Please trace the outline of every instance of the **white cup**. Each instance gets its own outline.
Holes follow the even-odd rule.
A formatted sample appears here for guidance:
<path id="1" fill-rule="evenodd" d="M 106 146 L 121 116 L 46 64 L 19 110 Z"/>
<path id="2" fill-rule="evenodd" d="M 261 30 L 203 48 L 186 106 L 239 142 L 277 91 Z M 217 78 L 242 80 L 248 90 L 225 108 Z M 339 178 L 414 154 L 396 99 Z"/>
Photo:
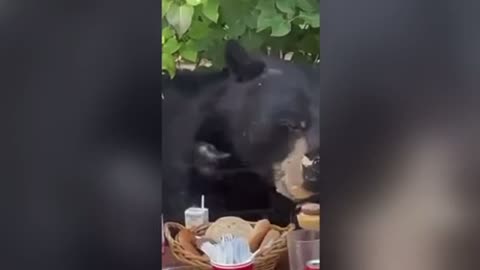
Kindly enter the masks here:
<path id="1" fill-rule="evenodd" d="M 185 212 L 185 227 L 188 229 L 206 224 L 209 222 L 209 213 L 208 208 L 189 207 L 191 208 L 186 209 Z"/>

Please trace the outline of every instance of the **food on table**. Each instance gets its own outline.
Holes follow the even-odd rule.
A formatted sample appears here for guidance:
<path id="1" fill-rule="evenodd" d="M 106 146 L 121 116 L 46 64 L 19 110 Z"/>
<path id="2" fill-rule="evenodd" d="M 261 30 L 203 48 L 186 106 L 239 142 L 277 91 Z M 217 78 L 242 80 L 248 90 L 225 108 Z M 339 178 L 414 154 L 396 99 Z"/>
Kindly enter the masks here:
<path id="1" fill-rule="evenodd" d="M 197 240 L 194 233 L 188 229 L 183 229 L 178 233 L 177 238 L 183 248 L 188 251 L 195 255 L 201 256 L 199 249 L 197 248 L 196 241 Z"/>
<path id="2" fill-rule="evenodd" d="M 242 237 L 248 240 L 254 229 L 247 221 L 237 217 L 228 217 L 222 217 L 212 224 L 210 226 L 205 233 L 205 237 L 209 238 L 217 242 L 219 242 L 222 236 L 226 234 L 231 234 L 235 236 Z"/>
<path id="3" fill-rule="evenodd" d="M 254 228 L 248 239 L 250 250 L 253 252 L 257 250 L 261 244 L 264 238 L 270 229 L 271 225 L 268 219 L 262 219 L 256 223 Z"/>
<path id="4" fill-rule="evenodd" d="M 260 245 L 259 249 L 263 248 L 264 247 L 270 243 L 276 240 L 281 237 L 280 233 L 276 230 L 274 229 L 270 229 L 267 233 L 263 239 L 263 240 Z"/>
<path id="5" fill-rule="evenodd" d="M 180 230 L 176 237 L 176 239 L 183 248 L 192 254 L 208 258 L 204 251 L 201 251 L 208 246 L 215 246 L 222 243 L 222 238 L 240 238 L 237 240 L 247 242 L 247 249 L 252 253 L 266 247 L 274 241 L 285 235 L 273 228 L 272 225 L 268 219 L 263 219 L 256 222 L 253 227 L 250 223 L 238 217 L 229 217 L 219 218 L 216 222 L 212 223 L 203 236 L 196 236 L 192 230 L 184 228 Z"/>
<path id="6" fill-rule="evenodd" d="M 320 205 L 316 203 L 306 203 L 301 206 L 301 213 L 303 213 L 307 215 L 319 215 L 320 213 Z"/>
<path id="7" fill-rule="evenodd" d="M 320 206 L 319 204 L 311 203 L 306 203 L 301 206 L 301 210 L 299 214 L 297 215 L 297 219 L 300 227 L 304 229 L 311 230 L 319 230 L 320 226 Z"/>
<path id="8" fill-rule="evenodd" d="M 296 142 L 293 150 L 285 160 L 281 163 L 276 165 L 275 171 L 277 175 L 275 185 L 277 189 L 277 192 L 292 200 L 302 200 L 310 197 L 315 194 L 301 187 L 304 181 L 302 164 L 309 164 L 311 162 L 305 155 L 308 150 L 306 141 L 303 137 Z"/>

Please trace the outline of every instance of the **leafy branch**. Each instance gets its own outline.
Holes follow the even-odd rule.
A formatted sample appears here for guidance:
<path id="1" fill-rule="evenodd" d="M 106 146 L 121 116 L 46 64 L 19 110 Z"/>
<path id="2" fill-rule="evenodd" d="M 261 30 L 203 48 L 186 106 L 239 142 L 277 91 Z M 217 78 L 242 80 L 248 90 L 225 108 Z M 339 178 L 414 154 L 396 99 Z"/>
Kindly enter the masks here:
<path id="1" fill-rule="evenodd" d="M 162 0 L 162 69 L 173 75 L 176 69 L 180 63 L 189 63 L 197 67 L 204 64 L 210 64 L 214 67 L 223 67 L 223 48 L 227 39 L 238 39 L 242 45 L 249 49 L 258 50 L 284 57 L 289 53 L 293 61 L 315 62 L 320 59 L 319 44 L 319 31 L 320 25 L 319 0 Z"/>

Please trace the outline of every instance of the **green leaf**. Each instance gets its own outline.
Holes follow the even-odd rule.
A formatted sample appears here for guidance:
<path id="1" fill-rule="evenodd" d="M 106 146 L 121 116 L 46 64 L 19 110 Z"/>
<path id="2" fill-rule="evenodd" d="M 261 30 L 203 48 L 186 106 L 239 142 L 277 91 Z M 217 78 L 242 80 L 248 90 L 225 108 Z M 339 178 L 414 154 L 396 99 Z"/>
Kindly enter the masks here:
<path id="1" fill-rule="evenodd" d="M 301 9 L 308 12 L 319 12 L 319 0 L 297 0 L 297 6 Z"/>
<path id="2" fill-rule="evenodd" d="M 210 20 L 216 23 L 217 23 L 219 16 L 219 0 L 204 0 L 203 7 L 202 11 L 205 16 Z"/>
<path id="3" fill-rule="evenodd" d="M 186 0 L 186 3 L 192 6 L 194 6 L 198 5 L 202 3 L 202 0 Z"/>
<path id="4" fill-rule="evenodd" d="M 259 17 L 260 13 L 260 11 L 255 9 L 253 10 L 252 10 L 247 14 L 245 16 L 245 20 L 244 18 L 245 24 L 246 24 L 248 28 L 252 29 L 256 29 L 257 25 L 257 18 Z"/>
<path id="5" fill-rule="evenodd" d="M 221 39 L 211 43 L 211 45 L 207 50 L 205 53 L 206 58 L 210 60 L 212 63 L 215 68 L 223 67 L 225 63 L 224 58 L 225 42 L 226 41 Z"/>
<path id="6" fill-rule="evenodd" d="M 197 49 L 197 51 L 206 51 L 207 54 L 209 50 L 216 50 L 216 48 L 214 44 L 225 37 L 226 33 L 223 28 L 212 28 L 209 33 L 208 38 L 206 38 L 195 40 L 195 45 Z"/>
<path id="7" fill-rule="evenodd" d="M 184 5 L 180 6 L 173 4 L 170 8 L 166 15 L 166 18 L 169 24 L 173 25 L 172 26 L 180 37 L 183 36 L 190 26 L 192 22 L 193 12 L 194 14 L 194 9 L 192 6 Z"/>
<path id="8" fill-rule="evenodd" d="M 320 26 L 320 14 L 316 13 L 310 13 L 300 12 L 299 18 L 303 19 L 305 23 L 309 25 L 314 28 L 319 28 Z"/>
<path id="9" fill-rule="evenodd" d="M 260 32 L 268 28 L 271 28 L 272 30 L 271 36 L 279 37 L 287 35 L 291 30 L 291 25 L 290 21 L 286 19 L 281 15 L 277 13 L 276 14 L 262 13 L 259 17 L 257 23 L 257 32 Z"/>
<path id="10" fill-rule="evenodd" d="M 209 27 L 209 23 L 207 22 L 202 21 L 198 20 L 194 20 L 189 30 L 188 35 L 190 38 L 199 40 L 202 39 L 209 38 L 209 33 L 210 35 L 211 30 Z"/>
<path id="11" fill-rule="evenodd" d="M 272 31 L 271 36 L 277 37 L 281 37 L 287 35 L 291 30 L 291 23 L 287 20 L 280 16 L 277 16 L 272 19 L 272 26 L 271 24 Z"/>
<path id="12" fill-rule="evenodd" d="M 230 38 L 236 38 L 244 34 L 247 28 L 247 21 L 252 18 L 252 10 L 254 10 L 254 5 L 252 5 L 252 1 L 237 1 L 234 6 L 231 4 L 231 0 L 220 0 L 220 14 L 221 20 L 225 23 L 227 27 L 227 31 Z M 256 24 L 255 22 L 254 26 L 255 28 Z"/>
<path id="13" fill-rule="evenodd" d="M 215 40 L 209 39 L 200 39 L 202 40 L 197 40 L 195 41 L 195 45 L 198 51 L 205 51 L 209 49 L 214 41 Z"/>
<path id="14" fill-rule="evenodd" d="M 276 14 L 277 12 L 275 6 L 275 0 L 259 0 L 258 5 L 257 3 L 256 9 L 260 10 L 262 13 L 267 14 L 271 14 L 269 15 Z"/>
<path id="15" fill-rule="evenodd" d="M 183 59 L 193 62 L 196 62 L 197 60 L 198 53 L 194 43 L 192 41 L 188 41 L 180 50 L 180 54 Z"/>
<path id="16" fill-rule="evenodd" d="M 162 70 L 164 70 L 168 72 L 171 77 L 175 76 L 176 66 L 174 57 L 170 54 L 162 53 Z"/>
<path id="17" fill-rule="evenodd" d="M 274 18 L 271 13 L 261 13 L 257 20 L 257 32 L 260 32 L 272 26 Z"/>
<path id="18" fill-rule="evenodd" d="M 196 51 L 188 49 L 185 49 L 180 51 L 180 56 L 181 54 L 182 58 L 191 62 L 195 62 L 197 61 L 197 57 L 198 53 Z"/>
<path id="19" fill-rule="evenodd" d="M 274 0 L 261 0 L 263 1 L 259 1 L 258 6 L 257 4 L 256 9 L 260 10 L 260 15 L 258 16 L 257 23 L 257 32 L 260 32 L 270 27 L 274 24 L 276 19 L 279 15 L 276 8 L 275 9 L 275 4 Z"/>
<path id="20" fill-rule="evenodd" d="M 167 26 L 162 29 L 162 37 L 166 39 L 168 39 L 174 36 L 175 34 L 174 30 L 170 27 Z"/>
<path id="21" fill-rule="evenodd" d="M 277 0 L 275 1 L 276 7 L 282 12 L 291 15 L 295 14 L 295 4 L 293 0 Z"/>
<path id="22" fill-rule="evenodd" d="M 161 1 L 162 3 L 161 9 L 162 13 L 162 19 L 165 16 L 172 4 L 172 1 L 170 0 L 163 0 Z"/>
<path id="23" fill-rule="evenodd" d="M 228 30 L 227 30 L 230 37 L 231 38 L 235 38 L 244 34 L 247 28 L 247 27 L 244 21 L 240 19 L 238 19 L 235 23 L 231 24 L 228 25 Z"/>
<path id="24" fill-rule="evenodd" d="M 212 29 L 212 31 L 209 35 L 210 38 L 215 41 L 220 41 L 224 39 L 227 33 L 225 29 L 222 28 L 224 27 L 219 27 Z"/>
<path id="25" fill-rule="evenodd" d="M 162 51 L 165 53 L 170 54 L 172 54 L 179 50 L 179 49 L 181 46 L 181 44 L 179 44 L 175 37 L 171 37 L 173 38 L 168 39 L 162 47 Z"/>

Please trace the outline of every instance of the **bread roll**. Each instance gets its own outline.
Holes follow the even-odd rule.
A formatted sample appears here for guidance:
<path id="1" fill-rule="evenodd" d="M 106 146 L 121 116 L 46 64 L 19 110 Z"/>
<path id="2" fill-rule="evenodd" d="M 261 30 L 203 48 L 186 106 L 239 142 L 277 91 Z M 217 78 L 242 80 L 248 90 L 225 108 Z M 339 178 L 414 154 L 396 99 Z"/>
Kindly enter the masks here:
<path id="1" fill-rule="evenodd" d="M 215 241 L 220 242 L 222 236 L 226 234 L 231 234 L 235 236 L 240 237 L 247 239 L 252 235 L 253 229 L 251 225 L 246 221 L 240 218 L 236 217 L 222 217 L 209 226 L 204 236 Z"/>
<path id="2" fill-rule="evenodd" d="M 270 229 L 266 235 L 261 243 L 259 248 L 263 248 L 264 247 L 268 244 L 277 239 L 281 237 L 280 232 L 274 229 Z"/>
<path id="3" fill-rule="evenodd" d="M 297 215 L 297 218 L 299 225 L 302 229 L 309 230 L 316 230 L 316 231 L 320 230 L 320 216 L 318 215 L 307 215 L 303 213 L 301 213 Z"/>
<path id="4" fill-rule="evenodd" d="M 307 230 L 317 230 L 317 232 L 320 228 L 320 205 L 318 204 L 311 203 L 307 203 L 301 206 L 301 212 L 297 215 L 297 219 L 300 227 Z"/>
<path id="5" fill-rule="evenodd" d="M 249 238 L 249 243 L 251 252 L 253 252 L 257 250 L 262 242 L 264 238 L 270 229 L 270 225 L 271 225 L 268 219 L 263 219 L 259 221 L 258 221 L 255 226 Z"/>
<path id="6" fill-rule="evenodd" d="M 190 230 L 186 229 L 181 229 L 177 236 L 178 240 L 183 248 L 193 254 L 196 255 L 200 256 L 201 255 L 199 251 L 196 247 L 196 238 L 194 234 Z"/>
<path id="7" fill-rule="evenodd" d="M 316 203 L 306 203 L 301 206 L 301 212 L 307 215 L 319 215 L 320 213 L 320 205 Z"/>

